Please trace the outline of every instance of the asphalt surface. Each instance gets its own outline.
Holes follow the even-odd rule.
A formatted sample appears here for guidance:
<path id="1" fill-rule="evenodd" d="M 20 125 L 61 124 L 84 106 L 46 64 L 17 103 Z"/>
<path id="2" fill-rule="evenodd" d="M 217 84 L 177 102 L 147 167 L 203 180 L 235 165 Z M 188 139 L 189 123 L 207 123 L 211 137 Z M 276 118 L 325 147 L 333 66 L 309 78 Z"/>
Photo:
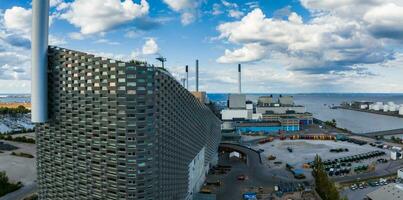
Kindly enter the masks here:
<path id="1" fill-rule="evenodd" d="M 0 200 L 21 200 L 26 197 L 36 192 L 37 188 L 37 184 L 36 183 L 32 183 L 32 184 L 27 185 L 23 187 L 18 190 L 8 194 L 2 197 L 0 197 Z"/>
<path id="2" fill-rule="evenodd" d="M 378 164 L 375 171 L 349 176 L 339 177 L 335 177 L 331 179 L 335 181 L 338 182 L 344 182 L 356 180 L 365 179 L 373 177 L 376 177 L 389 175 L 396 174 L 398 169 L 401 169 L 403 166 L 403 160 L 399 160 L 395 161 L 389 161 L 387 164 L 381 165 Z"/>
<path id="3" fill-rule="evenodd" d="M 262 187 L 266 189 L 271 189 L 279 183 L 298 182 L 292 177 L 291 173 L 284 170 L 273 170 L 268 167 L 264 165 L 260 162 L 260 158 L 258 153 L 246 147 L 236 145 L 228 144 L 222 144 L 221 147 L 230 147 L 237 151 L 245 153 L 247 156 L 247 160 L 245 164 L 241 161 L 228 158 L 228 153 L 220 154 L 219 165 L 231 165 L 232 167 L 231 171 L 225 175 L 210 175 L 207 177 L 208 181 L 222 180 L 224 186 L 220 186 L 217 191 L 217 200 L 234 200 L 241 199 L 244 192 L 250 191 L 257 188 Z M 243 181 L 236 179 L 240 175 L 244 175 L 248 177 L 248 179 Z"/>

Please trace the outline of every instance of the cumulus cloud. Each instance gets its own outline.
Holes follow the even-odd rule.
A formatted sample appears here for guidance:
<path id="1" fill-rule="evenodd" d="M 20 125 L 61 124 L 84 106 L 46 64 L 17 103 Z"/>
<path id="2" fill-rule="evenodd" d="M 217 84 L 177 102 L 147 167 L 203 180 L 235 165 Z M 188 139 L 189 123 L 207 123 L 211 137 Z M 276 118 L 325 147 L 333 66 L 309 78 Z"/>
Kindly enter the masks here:
<path id="1" fill-rule="evenodd" d="M 10 9 L 7 9 L 4 14 L 4 25 L 6 29 L 13 31 L 17 31 L 18 33 L 22 33 L 25 35 L 31 32 L 31 25 L 32 13 L 31 9 L 27 9 L 20 7 L 15 6 Z"/>
<path id="2" fill-rule="evenodd" d="M 118 0 L 106 0 L 102 1 L 96 0 L 77 0 L 72 3 L 68 7 L 66 12 L 61 15 L 61 18 L 66 20 L 72 24 L 80 29 L 80 33 L 86 35 L 105 32 L 113 28 L 139 18 L 143 17 L 147 15 L 149 11 L 149 3 L 145 0 L 141 0 L 141 4 L 137 4 L 130 0 L 126 0 L 122 1 Z"/>
<path id="3" fill-rule="evenodd" d="M 16 80 L 17 82 L 23 80 L 29 80 L 31 52 L 31 38 L 32 10 L 16 6 L 15 6 L 4 11 L 5 12 L 0 11 L 0 79 L 5 80 Z M 49 35 L 49 44 L 54 45 L 59 45 L 64 44 L 67 42 L 62 38 L 53 35 Z"/>
<path id="4" fill-rule="evenodd" d="M 260 60 L 266 55 L 266 48 L 258 43 L 247 43 L 249 44 L 245 44 L 242 48 L 231 51 L 232 50 L 225 50 L 225 54 L 216 60 L 220 63 L 233 63 L 248 62 Z"/>
<path id="5" fill-rule="evenodd" d="M 249 62 L 272 58 L 273 53 L 280 55 L 288 62 L 283 63 L 287 69 L 312 74 L 333 73 L 343 71 L 351 71 L 356 70 L 355 66 L 361 64 L 380 63 L 388 59 L 389 53 L 384 47 L 382 42 L 374 38 L 366 32 L 366 27 L 359 22 L 332 15 L 323 15 L 314 18 L 307 23 L 303 23 L 301 16 L 293 12 L 290 13 L 287 19 L 278 19 L 266 17 L 260 9 L 254 9 L 239 21 L 224 23 L 219 25 L 217 29 L 220 33 L 219 38 L 226 40 L 231 43 L 242 46 L 241 48 L 233 50 L 226 50 L 223 56 L 219 57 L 216 61 L 224 63 Z"/>
<path id="6" fill-rule="evenodd" d="M 389 3 L 387 4 L 373 8 L 366 12 L 363 18 L 369 25 L 369 30 L 377 37 L 383 38 L 398 39 L 403 39 L 403 6 L 399 6 L 393 3 Z"/>
<path id="7" fill-rule="evenodd" d="M 155 40 L 154 38 L 149 38 L 145 43 L 142 48 L 142 53 L 145 55 L 149 55 L 158 53 L 159 49 L 158 45 Z"/>
<path id="8" fill-rule="evenodd" d="M 25 80 L 29 78 L 30 54 L 30 41 L 31 19 L 32 14 L 30 9 L 26 9 L 21 7 L 13 7 L 4 11 L 5 12 L 0 11 L 0 75 L 0 79 L 5 80 Z"/>
<path id="9" fill-rule="evenodd" d="M 198 8 L 201 4 L 202 0 L 164 0 L 164 1 L 172 10 L 181 14 L 181 22 L 183 25 L 187 25 L 195 21 L 197 17 L 198 13 Z"/>

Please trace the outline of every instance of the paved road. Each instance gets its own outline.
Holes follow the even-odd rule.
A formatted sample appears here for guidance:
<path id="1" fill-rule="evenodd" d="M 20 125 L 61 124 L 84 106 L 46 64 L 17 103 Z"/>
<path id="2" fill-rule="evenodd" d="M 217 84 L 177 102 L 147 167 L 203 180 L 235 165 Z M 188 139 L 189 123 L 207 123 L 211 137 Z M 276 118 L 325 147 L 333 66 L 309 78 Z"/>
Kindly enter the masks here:
<path id="1" fill-rule="evenodd" d="M 221 147 L 229 147 L 243 153 L 247 154 L 247 162 L 245 163 L 228 159 L 228 154 L 221 154 L 219 164 L 224 165 L 231 165 L 232 167 L 231 171 L 226 175 L 222 175 L 218 176 L 214 175 L 208 177 L 207 179 L 212 181 L 216 180 L 220 180 L 223 182 L 223 186 L 221 186 L 217 192 L 217 199 L 224 200 L 234 200 L 241 199 L 243 193 L 252 187 L 256 188 L 261 187 L 267 188 L 271 188 L 279 183 L 290 182 L 296 182 L 296 180 L 292 177 L 291 173 L 284 170 L 275 170 L 271 169 L 260 162 L 260 157 L 258 153 L 246 147 L 232 144 L 222 144 Z M 237 180 L 237 176 L 244 175 L 248 176 L 248 180 L 242 181 Z"/>
<path id="2" fill-rule="evenodd" d="M 37 184 L 36 183 L 32 183 L 32 184 L 27 185 L 18 190 L 8 194 L 0 198 L 0 200 L 21 200 L 26 197 L 36 192 L 37 188 Z"/>
<path id="3" fill-rule="evenodd" d="M 375 132 L 365 133 L 362 135 L 373 137 L 377 136 L 381 136 L 392 135 L 403 134 L 403 129 L 395 129 L 393 130 L 379 131 Z"/>

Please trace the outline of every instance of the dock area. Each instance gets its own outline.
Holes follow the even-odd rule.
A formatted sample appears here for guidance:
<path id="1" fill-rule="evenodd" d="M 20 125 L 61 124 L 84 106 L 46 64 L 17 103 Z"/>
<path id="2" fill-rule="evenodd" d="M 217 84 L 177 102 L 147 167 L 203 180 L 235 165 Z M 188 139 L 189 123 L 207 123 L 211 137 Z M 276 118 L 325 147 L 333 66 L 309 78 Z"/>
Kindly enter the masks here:
<path id="1" fill-rule="evenodd" d="M 356 111 L 360 112 L 364 112 L 369 113 L 383 115 L 390 116 L 394 117 L 403 118 L 403 115 L 399 115 L 399 113 L 398 111 L 390 112 L 392 111 L 385 112 L 381 110 L 377 111 L 378 110 L 361 109 L 355 108 L 348 106 L 340 105 L 342 106 L 335 106 L 331 108 L 336 109 L 343 109 Z"/>

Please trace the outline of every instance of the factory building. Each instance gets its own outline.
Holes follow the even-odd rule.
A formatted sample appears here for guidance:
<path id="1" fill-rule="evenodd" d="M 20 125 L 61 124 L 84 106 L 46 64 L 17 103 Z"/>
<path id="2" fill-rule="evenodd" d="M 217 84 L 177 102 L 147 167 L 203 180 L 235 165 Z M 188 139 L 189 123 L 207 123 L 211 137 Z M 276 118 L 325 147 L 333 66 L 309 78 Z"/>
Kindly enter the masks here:
<path id="1" fill-rule="evenodd" d="M 231 109 L 245 109 L 246 107 L 246 95 L 244 94 L 229 94 L 228 97 L 228 108 Z"/>
<path id="2" fill-rule="evenodd" d="M 282 106 L 292 106 L 294 105 L 294 101 L 292 96 L 286 96 L 280 95 L 280 97 L 278 99 L 278 103 Z"/>
<path id="3" fill-rule="evenodd" d="M 278 102 L 274 102 L 272 96 L 265 96 L 259 97 L 256 109 L 256 113 L 262 113 L 260 114 L 269 113 L 281 114 L 285 114 L 289 111 L 293 111 L 296 113 L 305 113 L 306 111 L 305 107 L 303 106 L 295 105 L 294 101 L 292 96 L 286 96 L 280 95 L 277 101 Z"/>
<path id="4" fill-rule="evenodd" d="M 270 96 L 262 96 L 258 98 L 257 106 L 260 107 L 268 107 L 274 104 L 273 100 L 273 96 L 272 95 Z"/>
<path id="5" fill-rule="evenodd" d="M 228 97 L 228 103 L 227 101 L 228 108 L 221 111 L 222 116 L 222 120 L 226 120 L 243 119 L 245 120 L 252 119 L 253 111 L 254 109 L 253 102 L 249 101 L 246 100 L 246 95 L 244 94 L 229 94 Z"/>
<path id="6" fill-rule="evenodd" d="M 313 124 L 313 118 L 312 114 L 305 111 L 305 107 L 295 105 L 292 96 L 280 96 L 277 101 L 273 101 L 273 96 L 262 96 L 258 98 L 256 106 L 253 102 L 246 100 L 246 96 L 242 94 L 230 94 L 228 97 L 228 108 L 221 111 L 223 122 L 235 122 L 235 129 L 237 133 L 272 133 L 282 131 L 300 131 L 301 126 Z"/>
<path id="7" fill-rule="evenodd" d="M 220 121 L 206 105 L 197 99 L 187 90 L 165 69 L 153 67 L 140 62 L 122 62 L 103 58 L 80 52 L 50 46 L 48 53 L 48 109 L 49 118 L 44 122 L 36 124 L 38 185 L 39 199 L 187 199 L 191 199 L 201 186 L 209 169 L 217 160 L 217 151 L 221 136 Z"/>
<path id="8" fill-rule="evenodd" d="M 236 129 L 240 134 L 245 133 L 263 133 L 268 134 L 273 133 L 277 133 L 281 131 L 299 131 L 299 123 L 297 119 L 293 118 L 283 118 L 279 121 L 244 121 L 235 123 Z"/>
<path id="9" fill-rule="evenodd" d="M 262 114 L 262 120 L 274 121 L 278 121 L 283 117 L 293 117 L 299 120 L 299 124 L 302 125 L 309 125 L 313 124 L 313 115 L 310 113 L 297 113 L 293 111 L 287 111 L 286 113 L 278 114 L 280 113 L 275 113 L 271 111 L 265 112 L 267 113 Z"/>
<path id="10" fill-rule="evenodd" d="M 262 113 L 272 112 L 278 114 L 285 114 L 289 111 L 294 111 L 297 113 L 304 113 L 306 112 L 306 108 L 303 106 L 272 106 L 268 107 L 256 107 L 256 113 Z"/>

